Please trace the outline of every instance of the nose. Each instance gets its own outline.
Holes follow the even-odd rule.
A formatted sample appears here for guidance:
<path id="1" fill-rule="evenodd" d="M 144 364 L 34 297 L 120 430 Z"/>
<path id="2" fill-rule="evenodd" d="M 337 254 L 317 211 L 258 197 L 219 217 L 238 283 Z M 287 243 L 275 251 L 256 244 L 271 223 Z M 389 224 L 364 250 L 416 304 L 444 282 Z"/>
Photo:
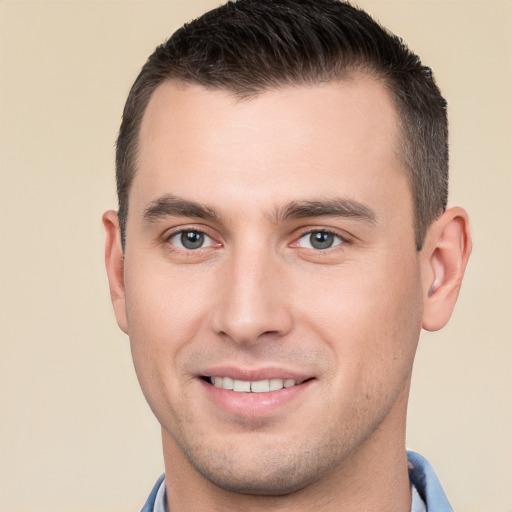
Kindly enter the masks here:
<path id="1" fill-rule="evenodd" d="M 290 307 L 290 291 L 286 284 L 286 274 L 278 257 L 267 253 L 263 250 L 253 251 L 247 247 L 234 253 L 224 263 L 224 268 L 220 276 L 219 295 L 216 308 L 212 318 L 212 327 L 216 334 L 229 338 L 233 343 L 249 345 L 270 337 L 282 337 L 291 331 L 293 320 L 292 313 Z"/>

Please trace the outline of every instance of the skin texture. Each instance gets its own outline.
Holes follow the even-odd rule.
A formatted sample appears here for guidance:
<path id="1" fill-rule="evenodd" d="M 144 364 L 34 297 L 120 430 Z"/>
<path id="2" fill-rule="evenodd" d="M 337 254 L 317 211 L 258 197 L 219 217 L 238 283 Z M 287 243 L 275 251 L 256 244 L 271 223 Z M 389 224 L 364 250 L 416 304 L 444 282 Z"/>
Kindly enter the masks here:
<path id="1" fill-rule="evenodd" d="M 124 262 L 115 211 L 103 215 L 107 235 L 106 262 L 118 325 L 129 335 L 136 372 L 145 395 L 162 428 L 170 510 L 318 510 L 410 510 L 410 495 L 404 446 L 407 399 L 414 356 L 421 327 L 437 330 L 447 323 L 454 305 L 470 247 L 466 213 L 458 207 L 448 210 L 430 227 L 422 252 L 415 251 L 412 201 L 409 186 L 396 152 L 398 138 L 396 112 L 383 85 L 374 79 L 361 76 L 340 82 L 268 91 L 250 100 L 238 100 L 229 93 L 169 82 L 158 87 L 149 104 L 141 126 L 138 168 L 130 194 Z M 265 397 L 225 391 L 220 398 L 202 376 L 227 375 L 250 381 L 283 375 L 306 381 L 287 395 L 280 390 Z M 180 244 L 182 231 L 205 233 L 204 246 L 188 250 Z M 325 250 L 311 247 L 310 232 L 331 232 L 333 245 Z"/>

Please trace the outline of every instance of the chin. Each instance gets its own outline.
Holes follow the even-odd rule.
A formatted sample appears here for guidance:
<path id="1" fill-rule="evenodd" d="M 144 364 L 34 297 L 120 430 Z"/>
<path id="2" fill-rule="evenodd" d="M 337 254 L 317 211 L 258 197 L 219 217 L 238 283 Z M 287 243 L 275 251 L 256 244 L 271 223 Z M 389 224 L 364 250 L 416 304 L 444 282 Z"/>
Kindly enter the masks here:
<path id="1" fill-rule="evenodd" d="M 241 494 L 273 496 L 285 496 L 301 490 L 324 476 L 333 467 L 332 460 L 317 451 L 298 452 L 267 450 L 263 450 L 259 453 L 250 455 L 246 454 L 220 453 L 212 454 L 206 459 L 202 458 L 187 457 L 189 462 L 201 476 L 216 486 L 227 491 Z"/>
<path id="2" fill-rule="evenodd" d="M 216 472 L 203 474 L 204 477 L 216 486 L 227 491 L 240 494 L 260 496 L 285 496 L 298 491 L 306 487 L 312 482 L 312 478 L 305 475 L 295 473 L 286 467 L 279 467 L 279 474 L 269 474 L 266 470 L 264 475 L 255 476 L 254 474 L 235 477 L 232 473 L 228 473 Z"/>

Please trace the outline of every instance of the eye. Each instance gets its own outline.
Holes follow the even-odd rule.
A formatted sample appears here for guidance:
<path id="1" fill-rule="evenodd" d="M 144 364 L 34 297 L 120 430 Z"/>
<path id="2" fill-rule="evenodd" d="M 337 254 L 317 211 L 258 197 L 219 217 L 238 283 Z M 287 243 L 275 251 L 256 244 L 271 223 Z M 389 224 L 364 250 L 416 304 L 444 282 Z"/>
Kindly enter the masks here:
<path id="1" fill-rule="evenodd" d="M 317 230 L 305 234 L 299 238 L 297 242 L 297 246 L 310 249 L 319 250 L 325 250 L 339 245 L 344 241 L 341 237 L 335 234 L 328 231 Z"/>
<path id="2" fill-rule="evenodd" d="M 201 231 L 193 230 L 182 230 L 172 235 L 168 240 L 172 245 L 180 249 L 189 250 L 195 250 L 214 245 L 214 241 L 207 235 Z"/>

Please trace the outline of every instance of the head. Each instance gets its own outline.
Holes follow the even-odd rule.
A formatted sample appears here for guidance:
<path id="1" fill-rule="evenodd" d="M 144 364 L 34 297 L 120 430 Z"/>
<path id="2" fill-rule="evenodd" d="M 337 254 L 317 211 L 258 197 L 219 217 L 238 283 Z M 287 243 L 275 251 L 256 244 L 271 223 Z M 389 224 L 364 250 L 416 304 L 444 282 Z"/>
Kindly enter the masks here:
<path id="1" fill-rule="evenodd" d="M 305 86 L 347 78 L 361 72 L 380 80 L 389 92 L 399 117 L 400 139 L 396 149 L 410 185 L 414 206 L 415 243 L 417 250 L 421 249 L 427 228 L 446 208 L 448 189 L 448 138 L 446 104 L 433 78 L 430 68 L 423 66 L 418 56 L 409 50 L 401 39 L 376 23 L 366 12 L 336 0 L 307 0 L 299 2 L 294 0 L 242 0 L 228 3 L 187 24 L 176 32 L 150 56 L 133 85 L 126 103 L 117 144 L 116 169 L 121 235 L 125 244 L 125 229 L 129 206 L 128 196 L 137 167 L 140 125 L 149 100 L 157 87 L 167 80 L 200 85 L 206 88 L 227 91 L 240 98 L 251 98 L 269 90 L 292 85 Z"/>
<path id="2" fill-rule="evenodd" d="M 360 476 L 385 489 L 395 486 L 393 474 L 380 468 L 403 462 L 406 408 L 413 361 L 421 327 L 434 330 L 446 324 L 456 299 L 470 246 L 465 211 L 446 208 L 446 107 L 429 73 L 398 39 L 374 23 L 366 14 L 343 3 L 327 1 L 243 0 L 225 5 L 182 28 L 150 57 L 130 92 L 119 137 L 117 160 L 120 211 L 104 214 L 107 237 L 106 260 L 115 312 L 120 327 L 129 335 L 137 375 L 147 399 L 162 426 L 166 471 L 192 500 L 198 491 L 286 497 L 316 487 L 316 495 L 326 499 L 362 484 Z"/>

